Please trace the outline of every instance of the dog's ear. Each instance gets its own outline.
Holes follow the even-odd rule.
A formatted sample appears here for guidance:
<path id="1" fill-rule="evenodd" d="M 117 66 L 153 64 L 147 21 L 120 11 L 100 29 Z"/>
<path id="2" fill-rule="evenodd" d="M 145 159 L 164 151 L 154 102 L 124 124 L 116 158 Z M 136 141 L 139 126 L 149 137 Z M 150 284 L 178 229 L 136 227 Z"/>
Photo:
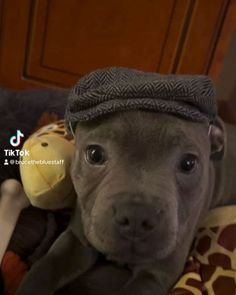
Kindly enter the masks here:
<path id="1" fill-rule="evenodd" d="M 209 128 L 209 137 L 211 145 L 211 159 L 214 160 L 221 160 L 224 158 L 225 154 L 227 141 L 226 136 L 226 129 L 223 120 L 218 117 L 217 117 L 215 121 L 212 123 L 211 124 Z"/>

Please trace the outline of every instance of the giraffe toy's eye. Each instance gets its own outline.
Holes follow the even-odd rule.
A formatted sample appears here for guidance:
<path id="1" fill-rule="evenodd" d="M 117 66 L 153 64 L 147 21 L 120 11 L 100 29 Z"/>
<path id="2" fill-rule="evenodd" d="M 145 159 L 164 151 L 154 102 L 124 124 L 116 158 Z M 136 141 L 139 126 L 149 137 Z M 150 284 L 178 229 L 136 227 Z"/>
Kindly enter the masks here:
<path id="1" fill-rule="evenodd" d="M 48 146 L 48 143 L 47 142 L 43 142 L 42 141 L 41 146 L 46 147 Z"/>

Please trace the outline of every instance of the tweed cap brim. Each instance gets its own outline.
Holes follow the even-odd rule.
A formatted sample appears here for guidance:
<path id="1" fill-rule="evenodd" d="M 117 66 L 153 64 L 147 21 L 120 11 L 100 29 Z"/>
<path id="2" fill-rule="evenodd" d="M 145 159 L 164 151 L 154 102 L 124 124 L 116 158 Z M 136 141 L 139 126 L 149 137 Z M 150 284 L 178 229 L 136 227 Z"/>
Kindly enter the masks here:
<path id="1" fill-rule="evenodd" d="M 190 120 L 200 122 L 207 122 L 214 121 L 217 114 L 217 107 L 215 95 L 215 89 L 212 81 L 209 77 L 202 75 L 165 75 L 154 73 L 148 73 L 126 68 L 107 68 L 95 71 L 83 77 L 71 90 L 68 100 L 65 117 L 67 127 L 74 132 L 78 122 L 84 122 L 96 119 L 98 117 L 111 113 L 130 110 L 140 110 L 167 113 L 181 117 Z"/>

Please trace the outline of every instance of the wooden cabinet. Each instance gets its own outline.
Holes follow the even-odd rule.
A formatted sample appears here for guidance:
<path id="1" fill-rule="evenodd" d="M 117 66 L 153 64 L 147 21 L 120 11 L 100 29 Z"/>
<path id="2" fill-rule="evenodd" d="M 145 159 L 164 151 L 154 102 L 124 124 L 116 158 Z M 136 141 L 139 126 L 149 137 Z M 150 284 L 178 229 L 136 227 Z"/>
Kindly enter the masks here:
<path id="1" fill-rule="evenodd" d="M 83 75 L 88 72 L 97 68 L 111 66 L 119 66 L 132 67 L 148 71 L 153 71 L 167 73 L 209 73 L 215 78 L 220 64 L 216 49 L 218 50 L 225 19 L 234 0 L 114 0 L 0 0 L 0 18 L 1 22 L 0 35 L 0 85 L 17 89 L 47 87 L 69 87 Z"/>
<path id="2" fill-rule="evenodd" d="M 209 74 L 215 81 L 220 77 L 223 61 L 232 37 L 232 33 L 236 26 L 236 0 L 71 0 L 0 0 L 0 87 L 4 87 L 17 89 L 55 87 L 66 88 L 70 87 L 82 76 L 88 72 L 97 68 L 111 66 L 123 66 L 164 73 L 178 73 Z M 236 94 L 226 95 L 230 78 L 217 82 L 221 102 L 220 110 L 226 120 L 236 123 L 235 101 Z M 231 57 L 233 70 L 223 75 L 231 77 L 236 71 L 236 64 Z"/>

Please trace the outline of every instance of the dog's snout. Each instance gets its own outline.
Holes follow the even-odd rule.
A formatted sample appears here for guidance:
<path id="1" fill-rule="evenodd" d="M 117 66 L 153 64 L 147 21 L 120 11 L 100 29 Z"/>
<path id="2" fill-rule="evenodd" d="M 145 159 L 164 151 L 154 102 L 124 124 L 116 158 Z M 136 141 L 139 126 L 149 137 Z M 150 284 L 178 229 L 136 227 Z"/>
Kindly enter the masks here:
<path id="1" fill-rule="evenodd" d="M 158 220 L 158 214 L 151 205 L 145 204 L 138 204 L 128 203 L 130 204 L 122 203 L 124 204 L 119 204 L 114 207 L 114 216 L 115 226 L 122 236 L 132 239 L 133 238 L 141 238 L 151 233 L 156 228 Z"/>

